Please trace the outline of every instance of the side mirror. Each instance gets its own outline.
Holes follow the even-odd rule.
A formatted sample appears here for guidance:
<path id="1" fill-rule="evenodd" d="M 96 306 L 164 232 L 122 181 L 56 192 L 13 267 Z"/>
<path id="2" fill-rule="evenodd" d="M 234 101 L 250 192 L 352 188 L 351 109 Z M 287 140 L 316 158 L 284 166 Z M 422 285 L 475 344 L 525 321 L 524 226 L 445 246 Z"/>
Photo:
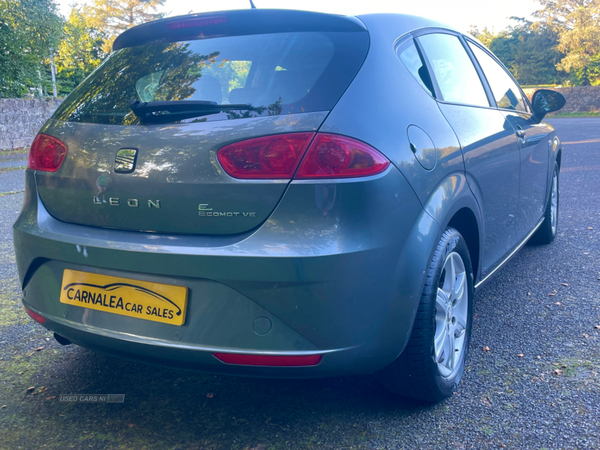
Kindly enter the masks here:
<path id="1" fill-rule="evenodd" d="M 565 105 L 566 101 L 565 97 L 558 92 L 545 89 L 540 89 L 535 92 L 532 97 L 532 101 L 533 115 L 531 119 L 535 123 L 539 123 L 544 118 L 546 114 L 560 110 Z"/>

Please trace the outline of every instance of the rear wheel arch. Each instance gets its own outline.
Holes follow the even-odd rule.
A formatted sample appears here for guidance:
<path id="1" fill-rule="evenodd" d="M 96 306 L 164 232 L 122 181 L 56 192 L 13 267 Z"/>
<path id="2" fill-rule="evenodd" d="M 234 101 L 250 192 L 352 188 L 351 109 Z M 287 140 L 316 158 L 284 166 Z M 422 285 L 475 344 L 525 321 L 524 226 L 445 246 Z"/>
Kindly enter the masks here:
<path id="1" fill-rule="evenodd" d="M 469 249 L 473 270 L 474 282 L 477 282 L 477 277 L 480 272 L 479 267 L 483 247 L 481 244 L 483 235 L 485 231 L 481 217 L 479 205 L 468 184 L 465 175 L 455 173 L 440 183 L 430 196 L 424 208 L 428 213 L 440 226 L 440 235 L 449 226 L 458 230 L 464 238 Z"/>
<path id="2" fill-rule="evenodd" d="M 446 226 L 454 228 L 462 235 L 466 242 L 469 252 L 471 258 L 474 280 L 477 280 L 480 257 L 480 235 L 478 222 L 475 215 L 471 209 L 467 207 L 463 207 L 453 215 Z"/>

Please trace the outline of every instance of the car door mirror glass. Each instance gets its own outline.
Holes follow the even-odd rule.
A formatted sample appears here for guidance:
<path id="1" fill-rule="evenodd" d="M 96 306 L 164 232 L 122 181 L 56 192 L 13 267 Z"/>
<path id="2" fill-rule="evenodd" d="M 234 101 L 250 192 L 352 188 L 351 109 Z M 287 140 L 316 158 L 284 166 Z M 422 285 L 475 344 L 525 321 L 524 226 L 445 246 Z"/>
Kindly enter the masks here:
<path id="1" fill-rule="evenodd" d="M 532 105 L 534 116 L 541 121 L 546 114 L 560 110 L 565 104 L 566 100 L 564 96 L 558 92 L 545 89 L 540 89 L 533 94 L 532 101 Z"/>

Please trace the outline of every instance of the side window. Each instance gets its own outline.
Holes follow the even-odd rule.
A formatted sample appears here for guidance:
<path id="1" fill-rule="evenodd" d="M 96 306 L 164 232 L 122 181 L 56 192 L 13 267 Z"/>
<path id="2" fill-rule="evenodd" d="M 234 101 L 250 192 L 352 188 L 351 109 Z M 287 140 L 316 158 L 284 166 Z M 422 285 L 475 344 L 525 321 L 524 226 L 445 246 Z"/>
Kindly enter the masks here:
<path id="1" fill-rule="evenodd" d="M 398 57 L 414 78 L 435 98 L 435 93 L 431 79 L 427 68 L 413 40 L 410 40 L 400 45 L 397 51 Z"/>
<path id="2" fill-rule="evenodd" d="M 478 74 L 471 60 L 461 42 L 456 36 L 447 34 L 429 34 L 417 38 L 422 47 L 430 64 L 444 101 L 477 106 L 490 106 L 484 89 Z"/>
<path id="3" fill-rule="evenodd" d="M 481 67 L 486 77 L 492 91 L 494 97 L 499 108 L 515 110 L 527 112 L 527 108 L 519 87 L 502 67 L 488 54 L 476 45 L 469 42 L 469 45 Z"/>

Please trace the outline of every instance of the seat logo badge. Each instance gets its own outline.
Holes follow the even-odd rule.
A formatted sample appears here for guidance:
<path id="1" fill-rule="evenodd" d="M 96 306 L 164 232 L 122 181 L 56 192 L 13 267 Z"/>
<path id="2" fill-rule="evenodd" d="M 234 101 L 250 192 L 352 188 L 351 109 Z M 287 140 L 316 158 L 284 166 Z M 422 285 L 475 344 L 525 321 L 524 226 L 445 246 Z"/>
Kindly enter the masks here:
<path id="1" fill-rule="evenodd" d="M 117 173 L 129 173 L 134 172 L 137 155 L 137 149 L 124 148 L 117 151 L 116 158 L 115 156 L 114 171 Z"/>

